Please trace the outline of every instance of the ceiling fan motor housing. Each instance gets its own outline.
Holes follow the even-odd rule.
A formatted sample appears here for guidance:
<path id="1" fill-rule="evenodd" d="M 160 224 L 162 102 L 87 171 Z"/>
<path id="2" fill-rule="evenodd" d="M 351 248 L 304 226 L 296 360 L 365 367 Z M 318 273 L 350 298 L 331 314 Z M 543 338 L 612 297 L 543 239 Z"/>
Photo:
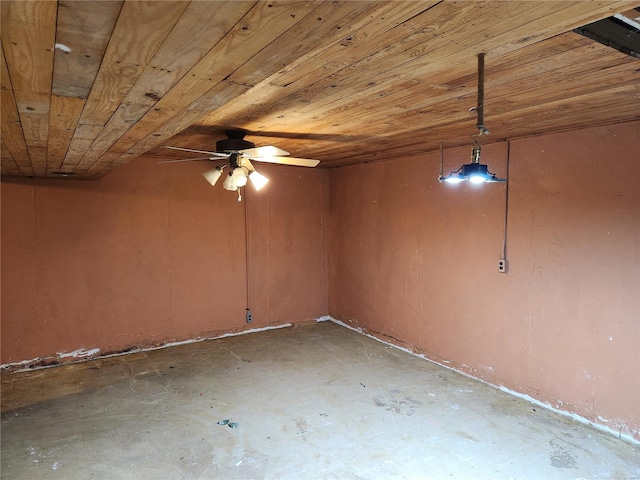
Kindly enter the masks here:
<path id="1" fill-rule="evenodd" d="M 230 130 L 225 132 L 228 138 L 221 140 L 217 141 L 216 146 L 216 152 L 235 152 L 246 149 L 254 148 L 255 144 L 249 141 L 244 140 L 245 132 L 241 130 Z"/>

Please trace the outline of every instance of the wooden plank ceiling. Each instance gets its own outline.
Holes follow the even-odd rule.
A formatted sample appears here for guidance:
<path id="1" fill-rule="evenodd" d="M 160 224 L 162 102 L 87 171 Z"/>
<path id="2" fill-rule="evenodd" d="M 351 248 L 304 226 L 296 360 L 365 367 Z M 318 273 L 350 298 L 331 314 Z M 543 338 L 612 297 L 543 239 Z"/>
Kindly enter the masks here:
<path id="1" fill-rule="evenodd" d="M 477 53 L 486 53 L 485 124 L 492 132 L 485 142 L 591 125 L 640 119 L 640 61 L 571 32 L 573 28 L 638 7 L 638 1 L 415 1 L 411 2 L 297 1 L 11 1 L 1 1 L 2 41 L 2 175 L 43 177 L 71 174 L 76 178 L 99 178 L 142 154 L 161 158 L 189 157 L 158 147 L 165 144 L 212 151 L 227 128 L 242 128 L 251 132 L 247 138 L 258 145 L 275 144 L 296 156 L 319 159 L 324 167 L 399 157 L 436 150 L 441 141 L 447 146 L 470 144 L 469 136 L 474 133 L 477 78 Z"/>

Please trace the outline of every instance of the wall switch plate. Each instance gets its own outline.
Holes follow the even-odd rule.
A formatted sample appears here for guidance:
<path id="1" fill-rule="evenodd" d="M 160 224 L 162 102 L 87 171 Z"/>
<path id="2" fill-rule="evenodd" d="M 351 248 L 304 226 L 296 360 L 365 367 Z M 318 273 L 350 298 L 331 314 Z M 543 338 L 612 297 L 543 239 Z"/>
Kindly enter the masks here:
<path id="1" fill-rule="evenodd" d="M 507 263 L 506 259 L 500 259 L 498 263 L 498 271 L 501 273 L 506 273 L 507 271 Z"/>

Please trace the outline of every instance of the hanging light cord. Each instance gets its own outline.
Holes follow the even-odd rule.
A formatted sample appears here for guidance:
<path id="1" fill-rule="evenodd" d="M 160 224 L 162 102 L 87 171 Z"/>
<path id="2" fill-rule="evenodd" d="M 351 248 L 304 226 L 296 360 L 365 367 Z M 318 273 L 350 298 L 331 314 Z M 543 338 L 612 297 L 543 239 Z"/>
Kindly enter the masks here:
<path id="1" fill-rule="evenodd" d="M 246 312 L 249 313 L 250 311 L 249 298 L 250 300 L 249 263 L 249 248 L 248 215 L 248 199 L 245 191 L 245 200 L 244 198 L 245 212 L 244 218 L 245 224 L 245 261 L 246 283 Z"/>
<path id="2" fill-rule="evenodd" d="M 507 145 L 506 172 L 505 195 L 504 225 L 503 229 L 504 233 L 503 237 L 502 258 L 504 260 L 506 260 L 507 246 L 507 234 L 508 218 L 509 196 L 509 192 L 510 178 L 509 174 L 510 166 L 510 143 L 508 139 L 506 143 Z"/>

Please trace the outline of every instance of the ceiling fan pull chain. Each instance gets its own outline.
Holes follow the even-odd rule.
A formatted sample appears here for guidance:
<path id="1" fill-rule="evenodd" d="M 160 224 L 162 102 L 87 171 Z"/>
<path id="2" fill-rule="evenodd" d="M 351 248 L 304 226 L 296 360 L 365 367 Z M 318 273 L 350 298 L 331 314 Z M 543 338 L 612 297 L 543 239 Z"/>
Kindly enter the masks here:
<path id="1" fill-rule="evenodd" d="M 238 202 L 241 202 L 242 200 L 241 192 L 241 188 L 239 188 L 237 189 L 238 195 Z"/>

